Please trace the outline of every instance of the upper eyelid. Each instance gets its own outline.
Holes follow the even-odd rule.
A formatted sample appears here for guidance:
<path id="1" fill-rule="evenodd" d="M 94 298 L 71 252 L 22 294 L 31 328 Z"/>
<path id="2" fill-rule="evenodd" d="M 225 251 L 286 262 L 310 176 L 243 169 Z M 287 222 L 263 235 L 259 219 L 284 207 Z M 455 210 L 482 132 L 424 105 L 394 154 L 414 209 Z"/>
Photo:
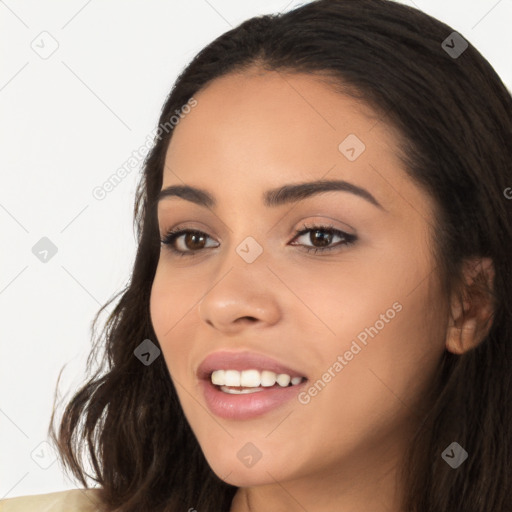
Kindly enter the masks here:
<path id="1" fill-rule="evenodd" d="M 355 235 L 355 233 L 351 233 L 342 228 L 337 227 L 330 225 L 328 221 L 321 222 L 317 221 L 306 221 L 301 224 L 299 228 L 293 228 L 293 234 L 295 235 L 301 232 L 321 228 L 325 230 L 339 231 L 340 232 L 349 235 Z M 198 232 L 212 238 L 214 237 L 205 229 L 196 227 L 190 227 L 187 225 L 181 225 L 179 224 L 175 227 L 158 229 L 163 234 L 160 236 L 164 236 L 171 232 L 182 234 L 181 232 Z M 308 227 L 307 224 L 311 224 Z"/>
<path id="2" fill-rule="evenodd" d="M 352 235 L 357 236 L 357 231 L 354 227 L 347 223 L 342 223 L 347 227 L 338 227 L 333 224 L 340 223 L 340 221 L 325 215 L 318 214 L 313 217 L 323 217 L 323 219 L 317 219 L 301 221 L 301 227 L 305 224 L 310 224 L 312 229 L 315 227 L 323 227 L 342 232 L 348 235 Z M 190 228 L 186 221 L 184 224 L 178 223 L 173 227 L 165 227 L 165 223 L 162 219 L 161 223 L 158 217 L 158 226 L 163 225 L 158 231 L 163 232 L 163 237 L 170 231 L 186 230 L 195 231 L 199 231 L 210 236 L 208 226 L 204 228 L 192 226 Z M 294 229 L 294 233 L 298 231 L 298 229 Z"/>

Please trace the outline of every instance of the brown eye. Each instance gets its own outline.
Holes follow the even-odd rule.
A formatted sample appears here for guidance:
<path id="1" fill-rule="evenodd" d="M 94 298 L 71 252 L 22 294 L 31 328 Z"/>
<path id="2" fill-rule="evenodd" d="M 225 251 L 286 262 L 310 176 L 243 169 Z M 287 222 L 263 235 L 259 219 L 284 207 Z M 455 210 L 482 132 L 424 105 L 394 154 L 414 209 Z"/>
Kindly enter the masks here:
<path id="1" fill-rule="evenodd" d="M 328 251 L 353 244 L 357 239 L 356 235 L 349 234 L 330 226 L 309 226 L 304 225 L 302 230 L 297 231 L 294 240 L 304 236 L 305 238 L 304 242 L 309 242 L 313 245 L 308 245 L 304 243 L 297 244 L 295 243 L 291 245 L 302 245 L 306 251 L 322 252 Z M 342 240 L 335 245 L 331 245 L 333 241 L 333 237 L 337 237 Z M 308 237 L 305 236 L 309 233 Z"/>
<path id="2" fill-rule="evenodd" d="M 183 243 L 186 248 L 190 250 L 197 250 L 203 248 L 205 244 L 205 239 L 206 237 L 202 234 L 197 233 L 193 232 L 189 232 L 184 235 Z"/>
<path id="3" fill-rule="evenodd" d="M 339 248 L 353 244 L 357 240 L 357 236 L 343 232 L 331 226 L 304 226 L 304 229 L 297 231 L 294 240 L 309 233 L 309 241 L 312 245 L 305 243 L 293 243 L 290 245 L 301 245 L 305 251 L 324 252 Z M 161 244 L 166 245 L 172 252 L 182 256 L 194 256 L 201 253 L 205 249 L 219 246 L 214 244 L 209 246 L 207 244 L 208 239 L 213 240 L 206 233 L 196 230 L 184 229 L 170 230 L 161 241 Z M 341 241 L 332 245 L 334 237 L 340 237 Z"/>
<path id="4" fill-rule="evenodd" d="M 206 246 L 206 242 L 209 237 L 208 235 L 200 231 L 194 230 L 182 229 L 168 232 L 166 236 L 161 241 L 162 244 L 169 246 L 170 250 L 181 255 L 192 255 L 208 247 Z"/>
<path id="5" fill-rule="evenodd" d="M 332 241 L 332 233 L 327 233 L 329 234 L 325 235 L 326 231 L 319 230 L 315 230 L 310 233 L 310 239 L 313 244 L 320 244 L 317 246 L 321 247 L 328 246 Z"/>

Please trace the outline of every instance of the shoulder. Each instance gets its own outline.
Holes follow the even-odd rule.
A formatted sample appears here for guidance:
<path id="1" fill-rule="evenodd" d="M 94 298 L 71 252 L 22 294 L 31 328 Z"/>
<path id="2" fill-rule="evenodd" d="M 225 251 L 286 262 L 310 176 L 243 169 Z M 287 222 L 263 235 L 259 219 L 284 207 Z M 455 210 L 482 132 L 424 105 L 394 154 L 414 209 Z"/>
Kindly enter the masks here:
<path id="1" fill-rule="evenodd" d="M 74 489 L 43 494 L 31 495 L 17 497 L 0 500 L 0 512 L 97 512 L 101 510 L 100 506 L 100 502 L 97 495 L 99 489 L 91 488 L 89 489 Z"/>

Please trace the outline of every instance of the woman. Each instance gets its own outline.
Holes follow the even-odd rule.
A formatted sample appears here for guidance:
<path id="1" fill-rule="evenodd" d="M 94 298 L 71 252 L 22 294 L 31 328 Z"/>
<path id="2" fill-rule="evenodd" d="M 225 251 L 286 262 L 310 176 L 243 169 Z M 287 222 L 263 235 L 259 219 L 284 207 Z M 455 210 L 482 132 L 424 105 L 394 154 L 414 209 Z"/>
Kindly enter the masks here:
<path id="1" fill-rule="evenodd" d="M 87 486 L 79 450 L 86 445 L 99 488 L 86 490 L 68 510 L 128 511 L 175 511 L 346 510 L 438 512 L 512 510 L 511 390 L 512 220 L 512 97 L 490 65 L 462 35 L 420 11 L 386 0 L 318 0 L 281 15 L 256 17 L 227 32 L 200 52 L 178 78 L 162 110 L 155 145 L 147 158 L 136 200 L 139 245 L 131 282 L 124 291 L 97 344 L 107 348 L 108 372 L 97 372 L 68 404 L 58 430 L 51 433 L 68 468 Z"/>

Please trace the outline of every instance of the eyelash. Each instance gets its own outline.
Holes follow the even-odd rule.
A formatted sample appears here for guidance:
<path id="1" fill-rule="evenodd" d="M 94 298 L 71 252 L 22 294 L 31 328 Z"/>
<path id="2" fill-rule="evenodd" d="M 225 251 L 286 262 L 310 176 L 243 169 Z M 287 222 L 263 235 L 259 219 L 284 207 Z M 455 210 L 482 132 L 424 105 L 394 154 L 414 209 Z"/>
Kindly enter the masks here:
<path id="1" fill-rule="evenodd" d="M 357 240 L 357 236 L 346 233 L 331 226 L 318 225 L 308 226 L 304 224 L 302 228 L 296 231 L 294 235 L 293 240 L 311 231 L 319 231 L 326 232 L 332 235 L 337 235 L 345 240 L 333 246 L 321 248 L 315 247 L 301 246 L 305 251 L 314 253 L 331 251 L 342 246 L 347 247 L 353 245 Z M 180 256 L 195 256 L 195 255 L 205 249 L 181 251 L 172 246 L 174 241 L 183 234 L 191 233 L 192 234 L 209 236 L 207 234 L 198 230 L 190 229 L 175 229 L 173 230 L 169 230 L 161 241 L 161 243 L 167 246 L 170 251 Z"/>

